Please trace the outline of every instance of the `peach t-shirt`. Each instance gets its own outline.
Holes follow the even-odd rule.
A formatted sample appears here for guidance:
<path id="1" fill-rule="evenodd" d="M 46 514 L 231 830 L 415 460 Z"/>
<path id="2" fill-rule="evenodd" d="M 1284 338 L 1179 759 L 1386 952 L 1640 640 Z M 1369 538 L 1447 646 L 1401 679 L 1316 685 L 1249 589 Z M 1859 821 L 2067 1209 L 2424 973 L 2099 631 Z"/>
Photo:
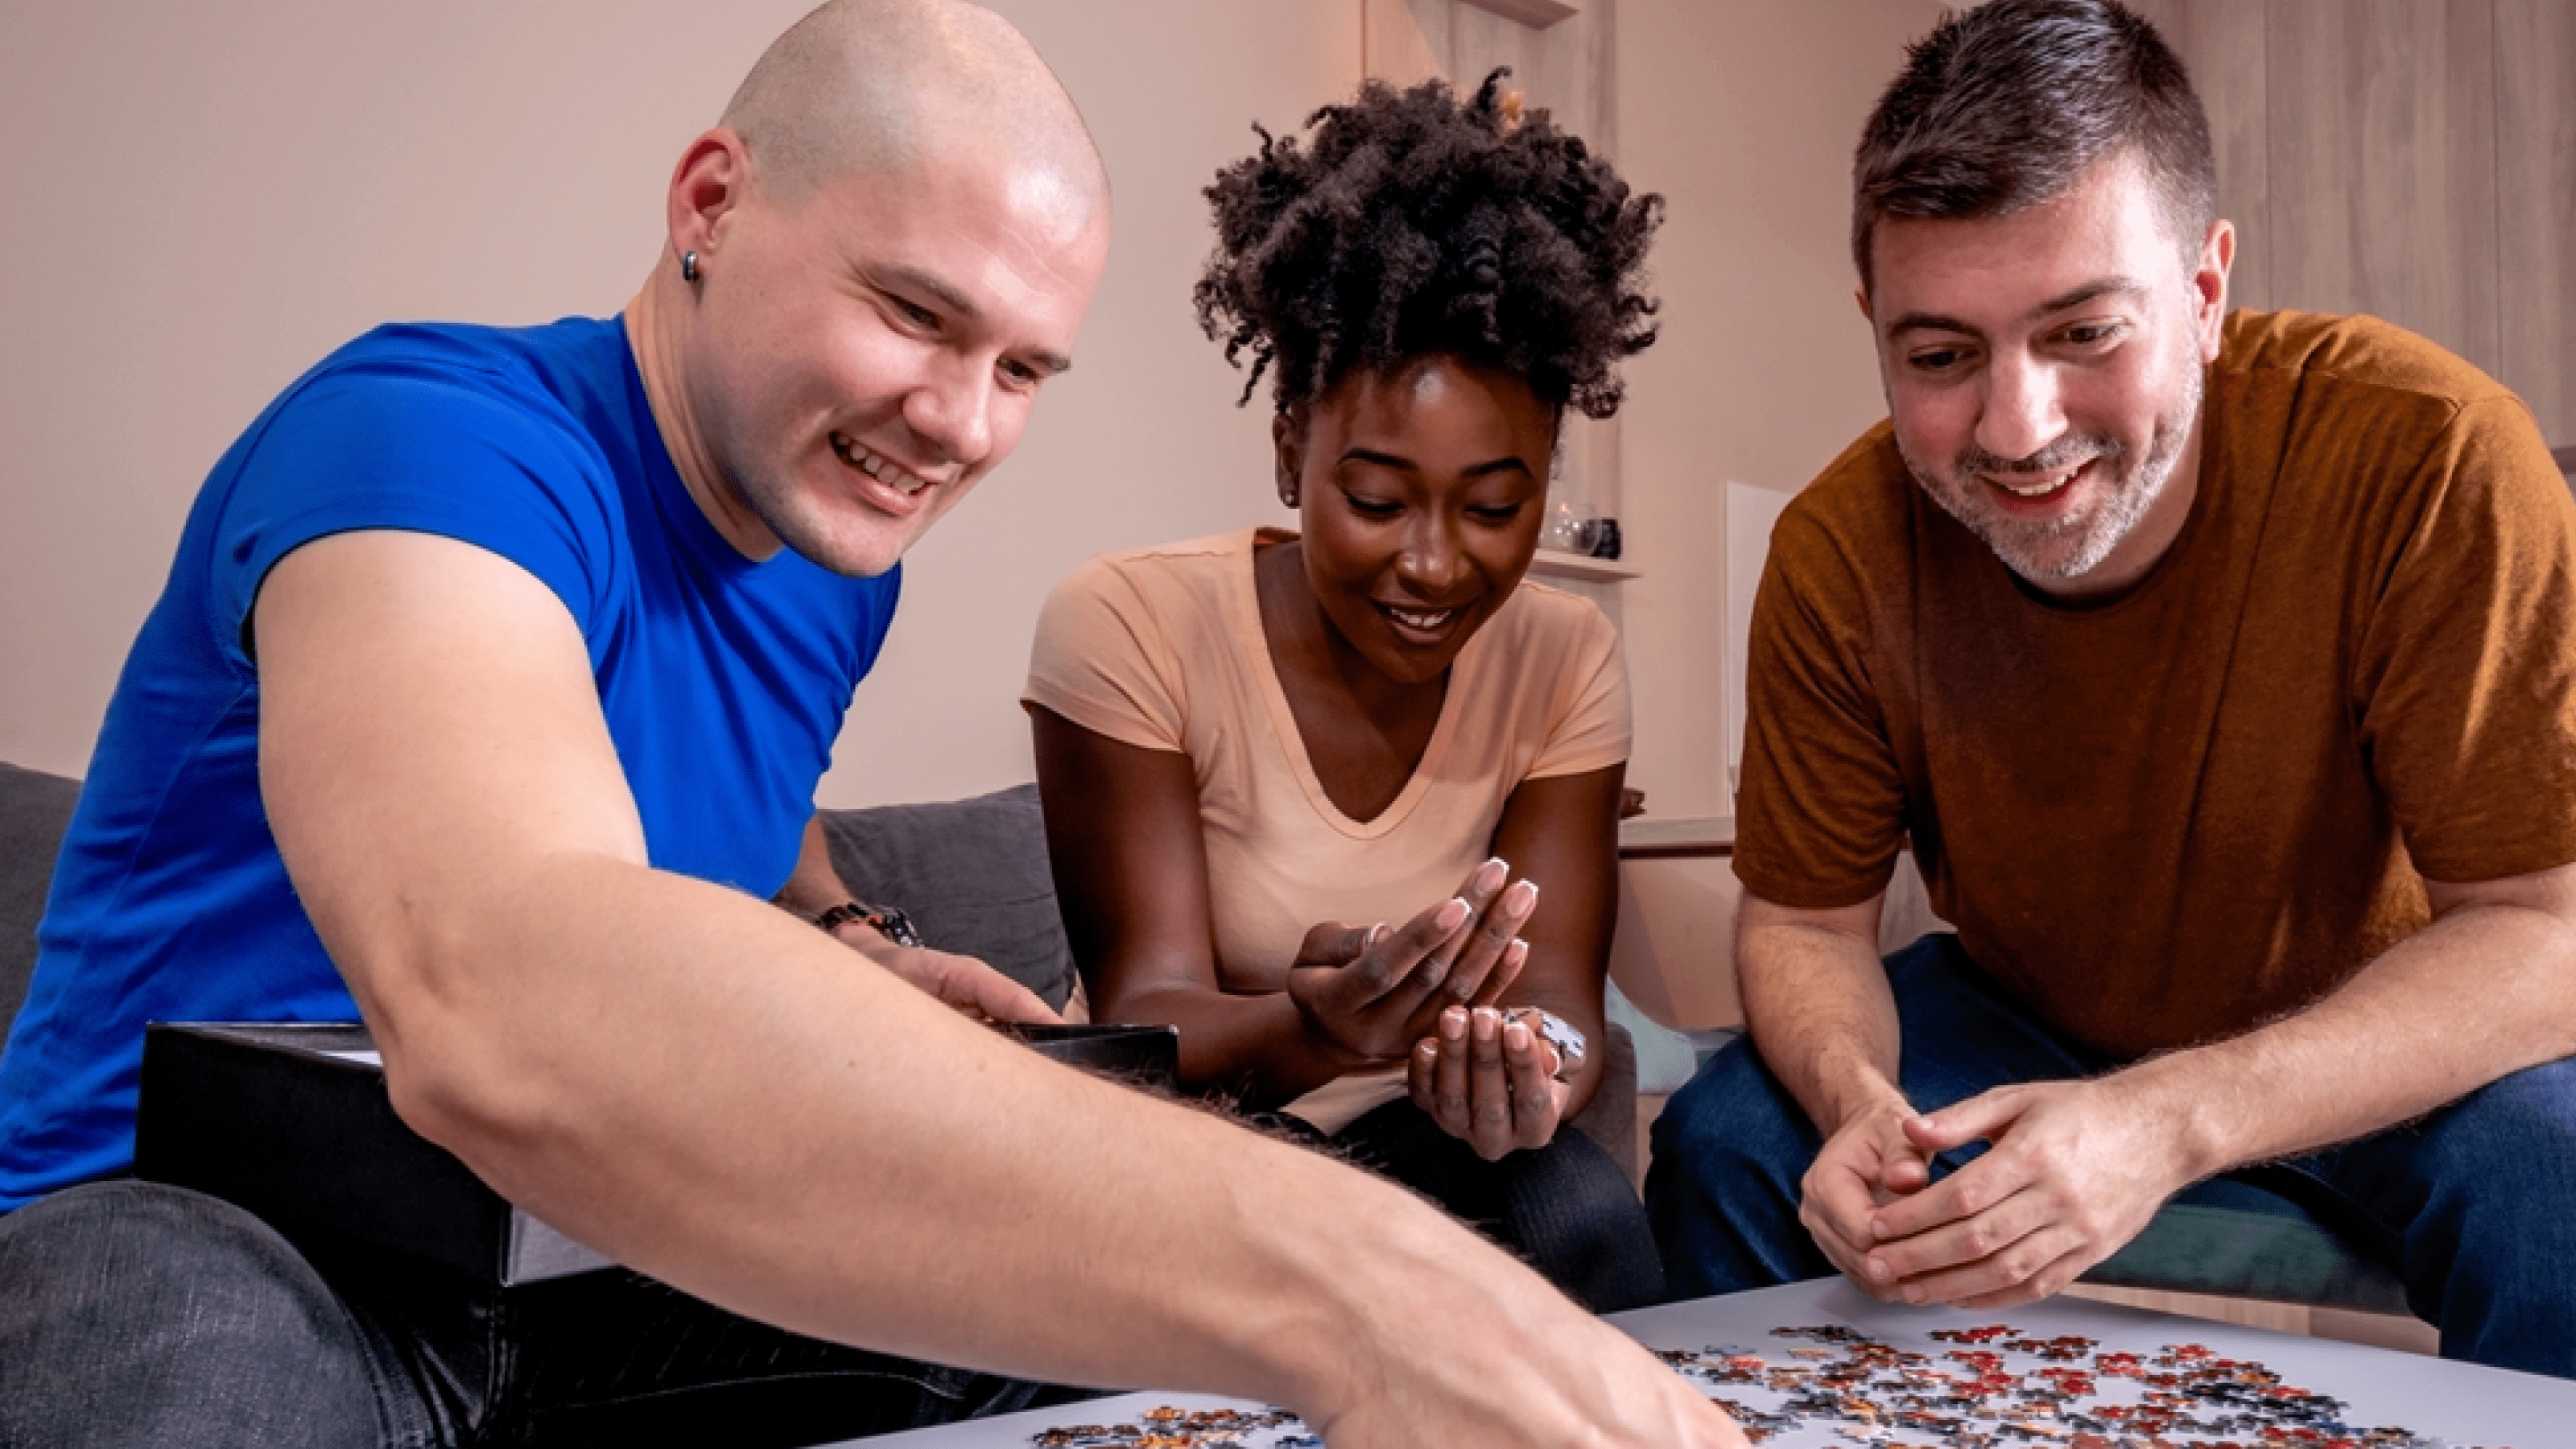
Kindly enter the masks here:
<path id="1" fill-rule="evenodd" d="M 1254 548 L 1289 535 L 1251 530 L 1091 559 L 1060 583 L 1040 616 L 1024 699 L 1119 743 L 1186 754 L 1193 764 L 1205 841 L 1218 982 L 1230 993 L 1284 990 L 1289 965 L 1308 928 L 1322 920 L 1399 922 L 1450 895 L 1490 850 L 1507 799 L 1525 779 L 1586 773 L 1625 761 L 1631 737 L 1625 674 L 1614 629 L 1590 601 L 1526 580 L 1465 646 L 1454 665 L 1440 716 L 1419 766 L 1393 802 L 1373 820 L 1352 820 L 1331 802 L 1315 772 L 1273 667 L 1255 596 Z M 1289 1110 L 1329 1132 L 1402 1092 L 1401 1074 L 1373 1073 L 1331 1084 L 1292 1103 Z"/>

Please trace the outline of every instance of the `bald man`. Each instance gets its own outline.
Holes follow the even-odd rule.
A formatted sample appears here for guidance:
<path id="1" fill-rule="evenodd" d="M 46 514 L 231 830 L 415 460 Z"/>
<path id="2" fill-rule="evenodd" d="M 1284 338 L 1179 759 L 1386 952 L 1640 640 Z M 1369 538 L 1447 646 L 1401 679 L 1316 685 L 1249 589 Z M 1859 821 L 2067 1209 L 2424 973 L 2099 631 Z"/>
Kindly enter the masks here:
<path id="1" fill-rule="evenodd" d="M 1291 1404 L 1338 1445 L 1741 1444 L 1714 1409 L 1626 1340 L 1404 1192 L 1319 1158 L 1048 1064 L 953 1011 L 1036 1018 L 1045 1008 L 978 962 L 891 946 L 859 921 L 818 933 L 845 897 L 811 826 L 811 790 L 886 625 L 902 551 L 1010 452 L 1046 379 L 1066 368 L 1108 244 L 1104 173 L 1067 96 L 1015 31 L 959 3 L 833 3 L 765 55 L 720 123 L 687 147 L 667 192 L 668 251 L 622 318 L 511 331 L 454 326 L 382 328 L 328 358 L 265 411 L 209 477 L 111 710 L 56 885 L 30 1001 L 0 1067 L 0 1443 L 806 1442 L 1032 1403 L 1040 1381 L 1208 1388 Z M 516 1204 L 646 1275 L 577 1314 L 540 1288 L 501 1316 L 469 1290 L 384 1261 L 311 1259 L 224 1203 L 125 1179 L 141 1026 L 148 1019 L 348 1019 L 373 1028 L 397 1111 Z"/>

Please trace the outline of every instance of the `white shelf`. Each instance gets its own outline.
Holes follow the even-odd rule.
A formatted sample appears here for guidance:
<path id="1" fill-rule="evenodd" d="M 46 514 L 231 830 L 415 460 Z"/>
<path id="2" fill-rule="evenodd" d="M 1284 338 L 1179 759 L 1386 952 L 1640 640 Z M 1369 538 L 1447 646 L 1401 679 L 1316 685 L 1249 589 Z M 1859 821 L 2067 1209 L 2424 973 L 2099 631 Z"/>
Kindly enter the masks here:
<path id="1" fill-rule="evenodd" d="M 1536 29 L 1545 29 L 1578 13 L 1577 7 L 1559 0 L 1465 0 L 1469 4 Z"/>
<path id="2" fill-rule="evenodd" d="M 1735 819 L 1730 816 L 1674 817 L 1638 816 L 1619 823 L 1619 847 L 1622 857 L 1723 855 L 1731 852 L 1735 837 Z"/>
<path id="3" fill-rule="evenodd" d="M 1599 582 L 1615 582 L 1638 578 L 1642 571 L 1622 561 L 1596 558 L 1542 547 L 1535 551 L 1530 568 L 1532 574 L 1548 577 Z"/>

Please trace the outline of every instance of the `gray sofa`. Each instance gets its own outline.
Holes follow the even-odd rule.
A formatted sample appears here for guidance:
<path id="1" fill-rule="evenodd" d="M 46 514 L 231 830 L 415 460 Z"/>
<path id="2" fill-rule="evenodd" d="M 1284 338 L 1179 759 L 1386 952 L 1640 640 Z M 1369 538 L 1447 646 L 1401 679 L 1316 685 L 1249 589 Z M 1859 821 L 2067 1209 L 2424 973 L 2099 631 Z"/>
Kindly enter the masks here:
<path id="1" fill-rule="evenodd" d="M 841 877 L 865 898 L 903 906 L 933 945 L 984 959 L 1060 1008 L 1071 994 L 1076 972 L 1058 914 L 1035 787 L 1026 785 L 965 801 L 822 812 L 826 834 Z M 0 1024 L 15 1019 L 35 956 L 35 932 L 55 856 L 78 794 L 78 782 L 0 762 Z M 1576 1123 L 1636 1177 L 1634 1045 L 1614 1026 L 1609 1033 L 1603 1087 Z"/>

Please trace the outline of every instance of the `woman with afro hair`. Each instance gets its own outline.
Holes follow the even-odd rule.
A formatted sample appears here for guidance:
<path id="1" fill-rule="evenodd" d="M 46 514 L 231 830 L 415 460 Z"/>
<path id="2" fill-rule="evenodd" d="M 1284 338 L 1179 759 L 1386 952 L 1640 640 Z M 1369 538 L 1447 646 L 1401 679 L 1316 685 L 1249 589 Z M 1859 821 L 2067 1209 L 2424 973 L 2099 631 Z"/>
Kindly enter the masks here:
<path id="1" fill-rule="evenodd" d="M 1635 1193 L 1609 1154 L 1567 1124 L 1597 1086 L 1606 961 L 1615 907 L 1616 816 L 1630 734 L 1625 678 L 1614 629 L 1588 600 L 1527 582 L 1565 409 L 1606 418 L 1621 400 L 1615 364 L 1652 342 L 1654 304 L 1637 289 L 1661 198 L 1636 195 L 1579 140 L 1499 94 L 1499 70 L 1467 101 L 1437 81 L 1399 92 L 1378 82 L 1228 168 L 1209 189 L 1219 239 L 1195 294 L 1203 328 L 1273 388 L 1277 489 L 1298 530 L 1259 529 L 1095 559 L 1060 584 L 1041 617 L 1026 694 L 1059 897 L 1096 1018 L 1177 1026 L 1183 1076 L 1442 1201 L 1600 1312 L 1658 1300 L 1662 1273 Z"/>

